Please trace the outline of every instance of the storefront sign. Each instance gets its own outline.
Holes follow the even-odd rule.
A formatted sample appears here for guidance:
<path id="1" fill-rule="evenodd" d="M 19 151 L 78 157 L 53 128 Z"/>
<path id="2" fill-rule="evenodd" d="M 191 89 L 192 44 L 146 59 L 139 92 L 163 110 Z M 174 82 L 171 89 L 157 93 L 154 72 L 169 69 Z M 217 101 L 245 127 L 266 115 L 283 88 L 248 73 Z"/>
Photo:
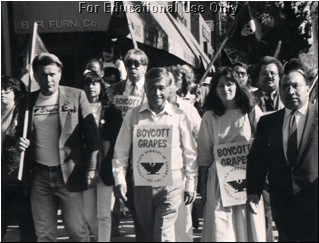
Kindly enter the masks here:
<path id="1" fill-rule="evenodd" d="M 214 154 L 216 163 L 217 171 L 221 194 L 223 206 L 225 207 L 237 205 L 241 205 L 246 203 L 246 172 L 247 156 L 249 153 L 252 141 L 248 142 L 238 142 L 229 144 L 217 145 L 214 148 Z"/>
<path id="2" fill-rule="evenodd" d="M 18 34 L 32 33 L 33 23 L 38 22 L 38 29 L 39 33 L 73 32 L 96 31 L 107 31 L 111 16 L 111 10 L 104 11 L 104 5 L 110 2 L 84 2 L 85 4 L 86 10 L 81 10 L 79 2 L 58 1 L 54 2 L 47 1 L 45 2 L 23 1 L 25 2 L 13 2 L 14 32 Z M 97 10 L 101 11 L 89 11 L 88 6 L 102 6 Z"/>
<path id="3" fill-rule="evenodd" d="M 135 125 L 133 135 L 133 162 L 134 184 L 137 186 L 172 186 L 171 160 L 172 129 L 172 125 Z"/>

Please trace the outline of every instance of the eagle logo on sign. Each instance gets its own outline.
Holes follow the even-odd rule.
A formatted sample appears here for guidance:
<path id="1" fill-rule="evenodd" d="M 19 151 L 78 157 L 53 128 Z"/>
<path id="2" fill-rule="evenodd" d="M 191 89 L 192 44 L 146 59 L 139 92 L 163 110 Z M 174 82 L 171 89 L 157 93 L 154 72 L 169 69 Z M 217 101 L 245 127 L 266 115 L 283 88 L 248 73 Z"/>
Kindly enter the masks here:
<path id="1" fill-rule="evenodd" d="M 165 164 L 163 163 L 144 162 L 145 163 L 141 163 L 141 164 L 145 170 L 146 170 L 148 175 L 159 175 L 159 173 L 158 173 L 163 166 Z"/>
<path id="2" fill-rule="evenodd" d="M 246 191 L 246 179 L 241 179 L 243 180 L 235 180 L 226 182 L 235 190 L 235 193 L 237 193 L 241 192 Z"/>

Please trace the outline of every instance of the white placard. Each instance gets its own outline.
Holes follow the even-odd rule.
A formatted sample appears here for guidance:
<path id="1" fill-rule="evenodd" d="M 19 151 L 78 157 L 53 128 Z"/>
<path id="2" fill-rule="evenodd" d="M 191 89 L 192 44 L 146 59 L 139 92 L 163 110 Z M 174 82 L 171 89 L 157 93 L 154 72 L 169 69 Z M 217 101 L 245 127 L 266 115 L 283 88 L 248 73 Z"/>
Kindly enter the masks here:
<path id="1" fill-rule="evenodd" d="M 172 186 L 171 158 L 172 130 L 172 125 L 135 125 L 133 135 L 133 164 L 134 182 L 135 186 Z"/>
<path id="2" fill-rule="evenodd" d="M 248 142 L 246 141 L 227 144 L 218 145 L 214 146 L 214 154 L 216 163 L 218 179 L 219 181 L 222 200 L 223 206 L 225 207 L 245 204 L 247 199 L 246 190 L 246 176 L 247 156 L 251 148 L 252 140 Z"/>
<path id="3" fill-rule="evenodd" d="M 140 98 L 142 97 L 134 96 L 121 95 L 117 95 L 115 96 L 114 97 L 114 103 L 115 107 L 119 109 L 122 113 L 123 118 L 124 118 L 128 110 L 141 104 L 142 99 Z"/>

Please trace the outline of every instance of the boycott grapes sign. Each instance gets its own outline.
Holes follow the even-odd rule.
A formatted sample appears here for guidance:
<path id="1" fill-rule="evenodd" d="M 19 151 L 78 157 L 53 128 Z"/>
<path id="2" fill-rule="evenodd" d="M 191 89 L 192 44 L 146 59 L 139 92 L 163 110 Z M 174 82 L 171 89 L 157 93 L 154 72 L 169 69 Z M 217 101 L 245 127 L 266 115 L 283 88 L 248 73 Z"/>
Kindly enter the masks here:
<path id="1" fill-rule="evenodd" d="M 172 181 L 171 162 L 172 126 L 170 125 L 135 125 L 133 133 L 133 170 L 135 186 L 172 186 Z"/>
<path id="2" fill-rule="evenodd" d="M 245 204 L 247 199 L 246 192 L 246 174 L 247 156 L 249 153 L 252 142 L 252 140 L 248 142 L 246 141 L 227 144 L 223 144 L 214 146 L 214 154 L 216 163 L 218 179 L 220 186 L 222 201 L 224 207 L 239 205 Z"/>

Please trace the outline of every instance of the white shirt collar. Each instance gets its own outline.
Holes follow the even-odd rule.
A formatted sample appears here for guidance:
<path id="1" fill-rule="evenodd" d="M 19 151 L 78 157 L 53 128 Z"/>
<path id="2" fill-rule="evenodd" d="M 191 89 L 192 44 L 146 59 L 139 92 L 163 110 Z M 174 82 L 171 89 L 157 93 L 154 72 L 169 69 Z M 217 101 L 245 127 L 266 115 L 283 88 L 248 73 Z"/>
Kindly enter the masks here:
<path id="1" fill-rule="evenodd" d="M 138 90 L 143 90 L 144 88 L 145 79 L 143 76 L 143 78 L 136 82 L 136 87 L 137 85 Z M 129 85 L 131 88 L 131 86 L 133 82 L 128 79 L 127 80 Z"/>
<path id="2" fill-rule="evenodd" d="M 299 113 L 305 116 L 307 113 L 309 103 L 308 99 L 306 102 L 302 107 L 297 110 Z M 285 108 L 285 117 L 289 117 L 292 111 L 291 109 Z"/>
<path id="3" fill-rule="evenodd" d="M 165 101 L 164 107 L 162 111 L 158 114 L 161 114 L 165 112 L 169 115 L 173 116 L 173 110 L 172 106 L 169 102 Z M 154 113 L 150 107 L 148 102 L 144 102 L 141 107 L 139 111 L 140 112 L 144 112 L 142 111 L 148 110 L 153 113 Z"/>

